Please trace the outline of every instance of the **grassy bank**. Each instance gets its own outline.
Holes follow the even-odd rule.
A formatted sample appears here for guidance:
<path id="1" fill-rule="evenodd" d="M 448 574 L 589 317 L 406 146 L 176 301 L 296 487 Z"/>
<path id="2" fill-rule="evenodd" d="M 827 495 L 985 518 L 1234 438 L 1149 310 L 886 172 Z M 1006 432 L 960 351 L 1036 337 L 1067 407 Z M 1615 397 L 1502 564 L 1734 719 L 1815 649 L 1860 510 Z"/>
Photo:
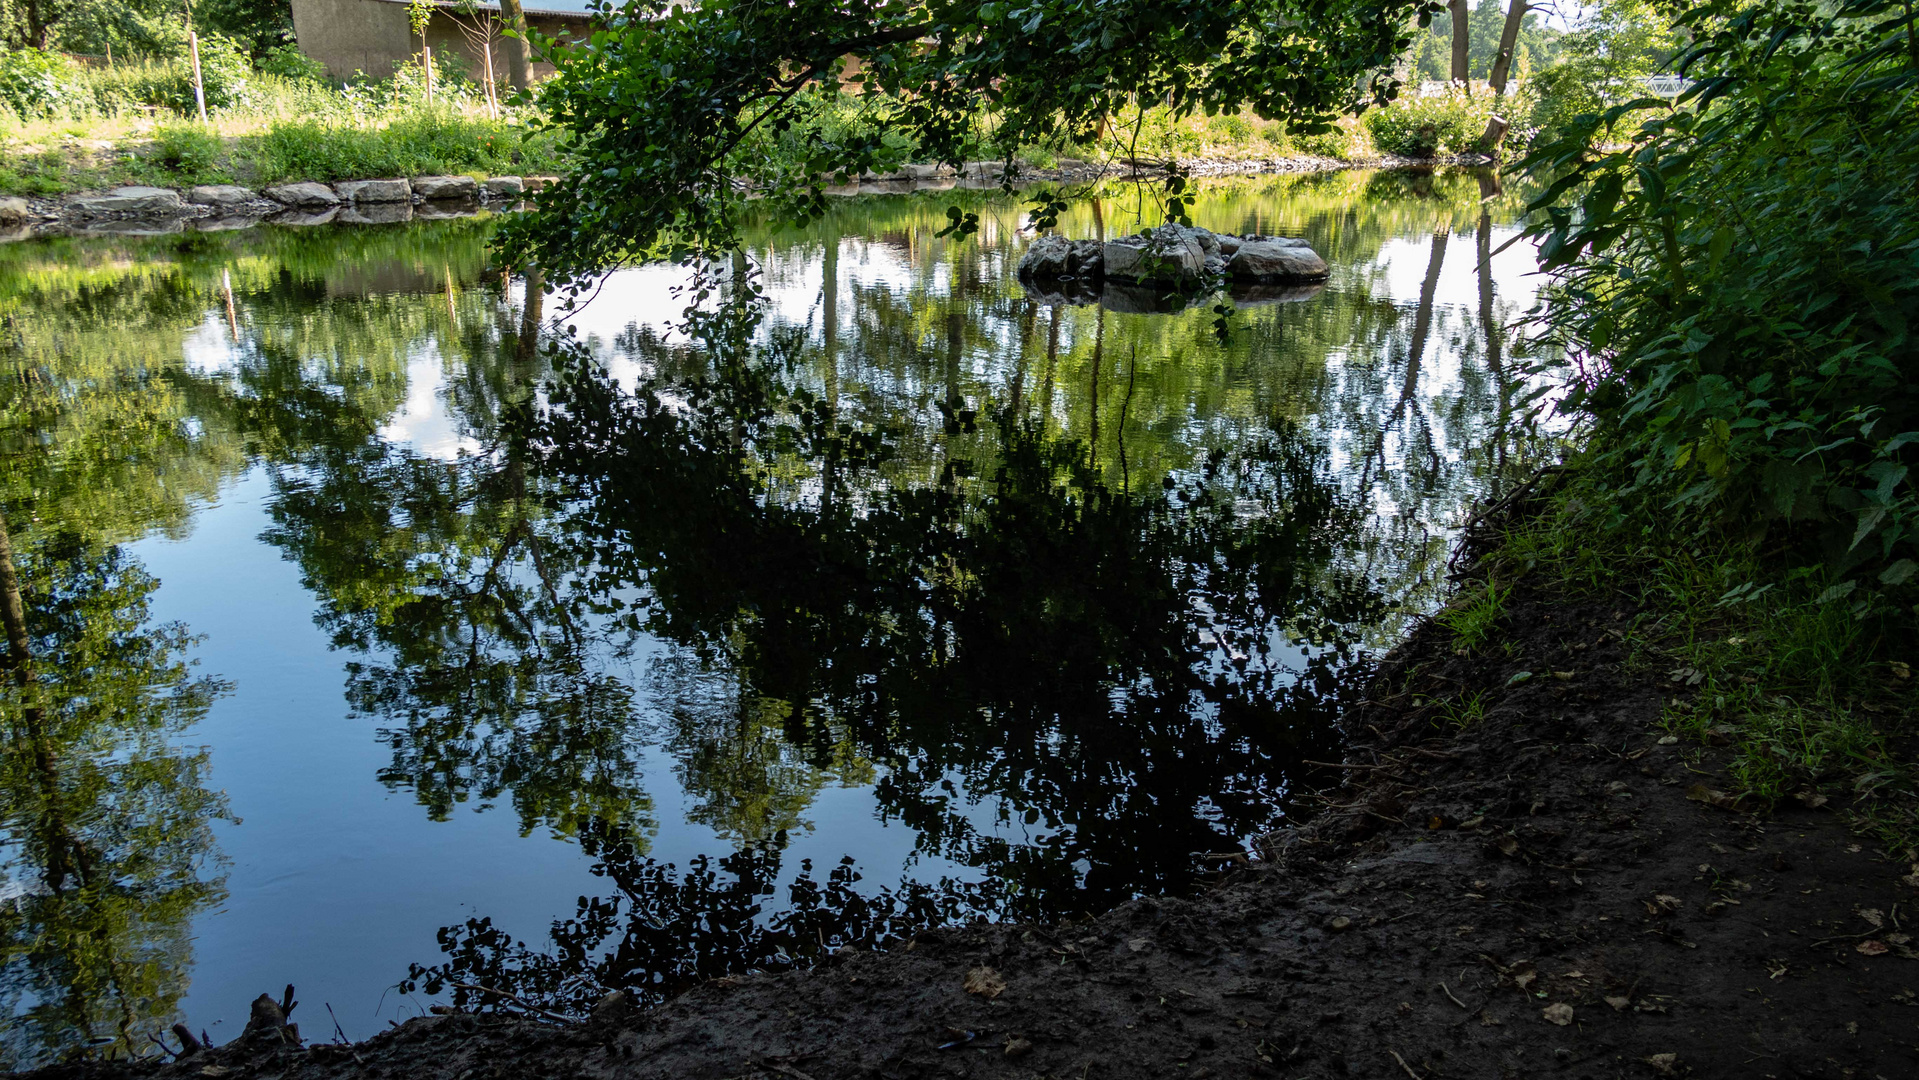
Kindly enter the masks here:
<path id="1" fill-rule="evenodd" d="M 454 73 L 442 73 L 429 104 L 421 72 L 405 68 L 392 79 L 329 83 L 308 72 L 238 68 L 209 81 L 209 119 L 198 121 L 184 70 L 177 62 L 145 61 L 104 68 L 64 67 L 38 74 L 30 92 L 0 88 L 0 194 L 50 196 L 127 184 L 179 186 L 207 183 L 265 184 L 424 174 L 549 174 L 564 171 L 567 156 L 561 137 L 543 127 L 538 105 L 490 106 L 480 86 Z M 1030 167 L 1046 169 L 1071 161 L 1200 159 L 1224 161 L 1306 156 L 1364 163 L 1388 155 L 1415 157 L 1469 151 L 1496 103 L 1482 92 L 1476 99 L 1455 95 L 1411 100 L 1309 133 L 1247 113 L 1176 116 L 1164 107 L 1120 109 L 1095 137 L 1021 148 Z M 760 158 L 803 163 L 822 145 L 881 138 L 893 164 L 925 161 L 917 147 L 880 129 L 885 100 L 824 91 L 802 98 L 795 123 L 778 131 L 762 130 L 740 152 Z M 982 120 L 981 146 L 991 141 L 991 117 Z"/>
<path id="2" fill-rule="evenodd" d="M 1705 539 L 1645 520 L 1625 529 L 1605 522 L 1608 502 L 1599 474 L 1575 469 L 1553 477 L 1543 511 L 1507 527 L 1472 579 L 1437 619 L 1454 632 L 1457 652 L 1491 661 L 1503 655 L 1508 599 L 1520 582 L 1575 600 L 1614 601 L 1647 611 L 1619 628 L 1629 651 L 1628 670 L 1663 688 L 1667 702 L 1659 726 L 1694 763 L 1729 752 L 1721 780 L 1702 780 L 1696 800 L 1767 813 L 1786 803 L 1837 809 L 1899 859 L 1919 860 L 1919 775 L 1913 768 L 1910 649 L 1906 645 L 1919 630 L 1911 611 L 1882 606 L 1862 610 L 1815 573 L 1782 565 L 1778 547 L 1745 540 Z M 1446 702 L 1446 713 L 1464 726 L 1484 710 L 1477 701 Z M 1555 679 L 1553 671 L 1536 671 L 1530 678 Z"/>

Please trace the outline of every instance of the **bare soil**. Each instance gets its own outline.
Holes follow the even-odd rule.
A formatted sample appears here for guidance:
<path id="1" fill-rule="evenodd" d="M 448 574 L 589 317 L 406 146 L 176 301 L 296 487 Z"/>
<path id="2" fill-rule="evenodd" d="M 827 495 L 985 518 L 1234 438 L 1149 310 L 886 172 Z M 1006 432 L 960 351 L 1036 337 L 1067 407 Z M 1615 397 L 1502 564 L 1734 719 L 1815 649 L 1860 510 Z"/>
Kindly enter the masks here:
<path id="1" fill-rule="evenodd" d="M 562 1025 L 522 1016 L 452 1014 L 413 1020 L 360 1045 L 295 1045 L 274 1026 L 170 1064 L 77 1064 L 46 1070 L 45 1077 L 228 1077 L 232 1080 L 402 1076 L 419 1080 L 544 1077 L 827 1078 L 1586 1077 L 1908 1077 L 1919 1075 L 1919 960 L 1906 936 L 1919 916 L 1919 873 L 1861 846 L 1835 805 L 1752 814 L 1716 794 L 1720 750 L 1662 742 L 1657 720 L 1672 688 L 1663 675 L 1628 663 L 1629 598 L 1569 598 L 1520 583 L 1494 648 L 1463 656 L 1446 630 L 1429 624 L 1383 662 L 1363 702 L 1349 715 L 1350 765 L 1331 771 L 1326 808 L 1309 826 L 1271 838 L 1266 859 L 1234 871 L 1200 896 L 1135 901 L 1083 924 L 997 925 L 923 934 L 884 953 L 853 955 L 812 971 L 714 980 L 648 1013 L 605 1002 L 592 1022 Z M 1485 715 L 1457 727 L 1443 702 L 1480 692 Z"/>

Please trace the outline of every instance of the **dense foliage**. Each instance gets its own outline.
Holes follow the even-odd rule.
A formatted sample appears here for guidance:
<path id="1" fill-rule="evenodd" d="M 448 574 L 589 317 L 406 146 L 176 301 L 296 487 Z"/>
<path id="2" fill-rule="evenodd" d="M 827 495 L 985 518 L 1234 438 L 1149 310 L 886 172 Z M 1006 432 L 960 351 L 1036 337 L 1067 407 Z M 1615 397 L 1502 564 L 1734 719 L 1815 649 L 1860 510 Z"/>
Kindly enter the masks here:
<path id="1" fill-rule="evenodd" d="M 1580 365 L 1570 404 L 1598 425 L 1601 465 L 1619 473 L 1618 514 L 1673 511 L 1697 527 L 1770 535 L 1803 563 L 1818 561 L 1832 577 L 1827 600 L 1849 596 L 1859 584 L 1898 591 L 1914 576 L 1919 504 L 1908 477 L 1919 438 L 1919 393 L 1912 379 L 1912 329 L 1919 310 L 1919 118 L 1911 92 L 1919 83 L 1919 45 L 1904 9 L 1881 0 L 1739 6 L 1718 0 L 1685 13 L 1700 35 L 1680 66 L 1697 83 L 1675 105 L 1644 99 L 1585 117 L 1531 160 L 1532 169 L 1559 178 L 1535 203 L 1545 265 L 1557 278 L 1545 324 Z M 1596 156 L 1592 144 L 1630 140 Z"/>
<path id="2" fill-rule="evenodd" d="M 664 247 L 731 247 L 741 186 L 759 187 L 798 221 L 817 217 L 824 205 L 820 175 L 889 167 L 898 160 L 884 133 L 903 133 L 933 159 L 957 163 L 969 157 L 1013 158 L 1021 146 L 1092 135 L 1129 103 L 1163 101 L 1177 114 L 1252 111 L 1315 131 L 1333 111 L 1389 94 L 1388 68 L 1407 42 L 1410 17 L 1431 5 L 1415 0 L 1388 3 L 1190 0 L 1134 0 L 1095 6 L 1049 0 L 966 2 L 942 5 L 806 0 L 776 7 L 731 0 L 692 5 L 646 0 L 603 13 L 604 27 L 571 53 L 540 96 L 552 122 L 577 139 L 573 181 L 541 200 L 539 213 L 511 227 L 502 244 L 509 259 L 537 261 L 559 285 L 573 285 L 632 254 Z M 756 129 L 789 130 L 789 102 L 818 84 L 838 85 L 850 56 L 860 64 L 849 83 L 888 94 L 879 131 L 841 141 L 815 136 L 806 155 L 776 161 L 736 153 Z"/>

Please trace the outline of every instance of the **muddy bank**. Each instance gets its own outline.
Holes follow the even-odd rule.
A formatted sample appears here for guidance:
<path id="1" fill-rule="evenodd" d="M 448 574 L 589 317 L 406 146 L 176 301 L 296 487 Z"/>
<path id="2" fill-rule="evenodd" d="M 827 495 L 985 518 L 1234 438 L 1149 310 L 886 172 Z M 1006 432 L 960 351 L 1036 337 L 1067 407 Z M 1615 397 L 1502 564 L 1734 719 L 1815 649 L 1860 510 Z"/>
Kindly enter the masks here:
<path id="1" fill-rule="evenodd" d="M 1882 859 L 1852 836 L 1834 805 L 1752 816 L 1716 794 L 1720 752 L 1664 741 L 1656 720 L 1675 687 L 1657 666 L 1628 661 L 1653 619 L 1626 582 L 1613 595 L 1573 596 L 1522 578 L 1496 641 L 1463 655 L 1449 632 L 1429 624 L 1385 660 L 1348 717 L 1348 764 L 1327 770 L 1326 808 L 1310 826 L 1271 838 L 1259 863 L 1238 868 L 1198 897 L 1135 901 L 1087 923 L 995 926 L 922 934 L 887 953 L 854 955 L 813 971 L 714 980 L 649 1013 L 608 1003 L 586 1024 L 557 1024 L 526 1016 L 441 1015 L 416 1020 L 360 1045 L 324 1045 L 325 1013 L 300 1008 L 309 1042 L 298 1047 L 270 1018 L 253 1035 L 168 1065 L 74 1064 L 40 1076 L 441 1077 L 1011 1077 L 1903 1077 L 1919 1071 L 1919 965 L 1910 938 L 1919 872 Z"/>

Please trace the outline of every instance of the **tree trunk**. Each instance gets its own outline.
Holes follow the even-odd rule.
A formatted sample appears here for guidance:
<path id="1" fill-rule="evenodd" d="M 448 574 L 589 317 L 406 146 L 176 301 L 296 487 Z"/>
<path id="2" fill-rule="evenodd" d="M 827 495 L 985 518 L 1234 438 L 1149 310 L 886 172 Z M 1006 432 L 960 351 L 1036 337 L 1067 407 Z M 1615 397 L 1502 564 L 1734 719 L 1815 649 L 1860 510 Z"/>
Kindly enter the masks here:
<path id="1" fill-rule="evenodd" d="M 516 89 L 525 89 L 531 86 L 530 63 L 530 47 L 526 38 L 527 26 L 520 0 L 499 0 L 501 19 L 508 33 L 503 39 L 503 46 L 507 62 L 509 83 Z"/>
<path id="2" fill-rule="evenodd" d="M 1469 85 L 1470 36 L 1469 13 L 1466 0 L 1449 0 L 1448 5 L 1451 18 L 1451 82 Z"/>
<path id="3" fill-rule="evenodd" d="M 1519 30 L 1529 7 L 1527 0 L 1510 0 L 1502 31 L 1498 50 L 1493 61 L 1489 75 L 1489 83 L 1496 96 L 1502 96 L 1509 78 Z"/>

